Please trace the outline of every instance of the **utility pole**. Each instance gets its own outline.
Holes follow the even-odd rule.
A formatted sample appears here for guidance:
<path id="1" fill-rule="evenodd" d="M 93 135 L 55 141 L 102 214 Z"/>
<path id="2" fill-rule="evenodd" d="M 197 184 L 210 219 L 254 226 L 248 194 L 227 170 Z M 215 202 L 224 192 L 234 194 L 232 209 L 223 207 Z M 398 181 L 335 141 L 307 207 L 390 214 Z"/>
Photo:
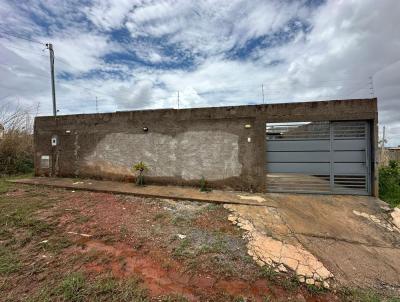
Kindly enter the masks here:
<path id="1" fill-rule="evenodd" d="M 54 69 L 54 53 L 53 46 L 51 43 L 47 43 L 46 46 L 48 50 L 49 48 L 50 60 L 51 77 L 52 93 L 53 111 L 53 116 L 56 117 L 57 115 L 56 101 L 55 88 Z"/>
<path id="2" fill-rule="evenodd" d="M 369 79 L 370 80 L 369 83 L 370 87 L 369 88 L 371 97 L 374 97 L 375 95 L 374 84 L 373 80 L 373 76 L 370 76 Z"/>
<path id="3" fill-rule="evenodd" d="M 383 126 L 382 135 L 381 151 L 380 160 L 380 165 L 384 165 L 386 164 L 385 151 L 385 139 L 386 141 L 385 135 L 386 129 L 385 125 Z"/>
<path id="4" fill-rule="evenodd" d="M 264 92 L 264 88 L 262 83 L 261 87 L 262 89 L 262 103 L 265 104 Z"/>
<path id="5" fill-rule="evenodd" d="M 98 113 L 98 99 L 96 95 L 96 113 Z"/>
<path id="6" fill-rule="evenodd" d="M 177 93 L 177 98 L 178 108 L 179 110 L 180 104 L 179 90 Z"/>

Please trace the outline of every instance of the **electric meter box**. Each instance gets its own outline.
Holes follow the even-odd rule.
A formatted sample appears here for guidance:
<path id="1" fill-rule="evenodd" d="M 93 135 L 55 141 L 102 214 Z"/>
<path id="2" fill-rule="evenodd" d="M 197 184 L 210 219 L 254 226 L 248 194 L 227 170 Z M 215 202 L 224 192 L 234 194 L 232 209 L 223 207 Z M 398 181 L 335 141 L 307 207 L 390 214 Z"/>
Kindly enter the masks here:
<path id="1" fill-rule="evenodd" d="M 51 139 L 51 145 L 53 146 L 57 146 L 59 143 L 59 139 L 57 135 L 53 135 Z"/>

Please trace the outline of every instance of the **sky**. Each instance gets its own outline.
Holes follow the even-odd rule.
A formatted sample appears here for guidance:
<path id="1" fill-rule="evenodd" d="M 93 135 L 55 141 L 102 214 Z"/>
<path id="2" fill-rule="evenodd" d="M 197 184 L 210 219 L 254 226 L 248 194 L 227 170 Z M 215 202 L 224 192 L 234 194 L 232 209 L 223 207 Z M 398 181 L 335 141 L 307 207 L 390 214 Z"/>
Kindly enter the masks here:
<path id="1" fill-rule="evenodd" d="M 385 125 L 388 145 L 400 146 L 400 0 L 215 0 L 148 0 L 16 1 L 0 0 L 0 104 L 33 108 L 40 115 L 52 115 L 49 55 L 44 43 L 53 43 L 55 59 L 57 108 L 60 114 L 87 113 L 160 108 L 183 108 L 291 102 L 378 97 L 380 126 Z"/>

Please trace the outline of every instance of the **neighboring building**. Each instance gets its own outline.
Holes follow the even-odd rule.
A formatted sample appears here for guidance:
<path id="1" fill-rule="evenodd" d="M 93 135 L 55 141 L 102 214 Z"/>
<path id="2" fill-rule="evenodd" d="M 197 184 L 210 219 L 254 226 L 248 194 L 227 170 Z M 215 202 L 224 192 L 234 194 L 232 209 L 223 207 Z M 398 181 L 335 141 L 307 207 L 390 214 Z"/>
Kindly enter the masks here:
<path id="1" fill-rule="evenodd" d="M 377 195 L 377 173 L 375 155 L 377 144 L 377 125 L 378 119 L 376 99 L 362 99 L 261 105 L 186 109 L 168 109 L 118 112 L 101 114 L 83 114 L 52 117 L 36 117 L 35 122 L 35 175 L 72 176 L 127 180 L 133 180 L 132 166 L 139 161 L 145 162 L 150 168 L 147 178 L 150 183 L 160 184 L 197 185 L 203 176 L 212 187 L 263 192 L 302 192 Z"/>
<path id="2" fill-rule="evenodd" d="M 0 140 L 3 139 L 5 130 L 4 126 L 0 123 Z"/>
<path id="3" fill-rule="evenodd" d="M 381 165 L 387 166 L 391 160 L 400 161 L 400 147 L 387 147 L 385 148 L 384 149 L 382 153 L 381 151 Z"/>

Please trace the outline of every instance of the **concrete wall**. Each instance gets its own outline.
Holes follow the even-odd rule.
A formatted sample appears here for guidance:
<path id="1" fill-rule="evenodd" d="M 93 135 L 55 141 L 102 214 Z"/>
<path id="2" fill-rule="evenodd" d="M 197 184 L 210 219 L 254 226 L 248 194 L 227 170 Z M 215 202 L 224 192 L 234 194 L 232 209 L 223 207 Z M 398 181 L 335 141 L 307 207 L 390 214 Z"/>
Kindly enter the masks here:
<path id="1" fill-rule="evenodd" d="M 177 110 L 172 109 L 120 112 L 101 114 L 87 114 L 52 117 L 39 117 L 35 119 L 35 171 L 37 175 L 72 176 L 133 180 L 132 165 L 143 160 L 150 168 L 147 179 L 152 183 L 191 185 L 198 185 L 200 177 L 204 176 L 213 187 L 260 191 L 265 191 L 265 122 L 319 121 L 324 120 L 370 120 L 375 134 L 377 121 L 377 99 L 364 99 L 263 105 L 186 109 Z M 41 159 L 42 155 L 50 155 L 50 168 L 44 168 Z M 56 147 L 51 147 L 51 139 L 55 134 L 60 142 Z M 143 131 L 144 126 L 149 131 Z"/>

